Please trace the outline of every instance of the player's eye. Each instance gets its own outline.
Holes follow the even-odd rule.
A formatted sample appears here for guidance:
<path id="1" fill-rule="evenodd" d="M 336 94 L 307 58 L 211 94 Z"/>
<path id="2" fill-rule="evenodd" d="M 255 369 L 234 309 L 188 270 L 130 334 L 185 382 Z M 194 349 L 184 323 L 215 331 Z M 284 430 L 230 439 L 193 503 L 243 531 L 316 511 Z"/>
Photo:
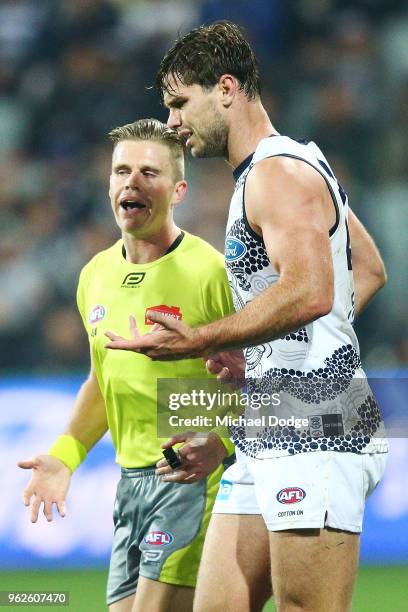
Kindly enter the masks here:
<path id="1" fill-rule="evenodd" d="M 177 100 L 173 102 L 170 108 L 177 109 L 182 109 L 182 107 L 186 104 L 186 100 Z"/>

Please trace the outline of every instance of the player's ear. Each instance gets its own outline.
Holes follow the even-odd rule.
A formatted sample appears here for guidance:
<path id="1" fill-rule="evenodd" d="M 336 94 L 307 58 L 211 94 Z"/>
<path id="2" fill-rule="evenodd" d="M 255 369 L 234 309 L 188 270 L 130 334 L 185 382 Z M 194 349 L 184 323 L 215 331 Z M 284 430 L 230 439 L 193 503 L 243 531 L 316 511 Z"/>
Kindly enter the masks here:
<path id="1" fill-rule="evenodd" d="M 184 178 L 175 184 L 172 202 L 173 206 L 179 203 L 184 199 L 187 192 L 187 182 Z"/>
<path id="2" fill-rule="evenodd" d="M 239 88 L 239 84 L 237 79 L 233 76 L 229 74 L 225 74 L 220 77 L 218 82 L 218 86 L 219 92 L 221 96 L 221 102 L 224 107 L 227 108 L 231 105 L 236 94 Z"/>

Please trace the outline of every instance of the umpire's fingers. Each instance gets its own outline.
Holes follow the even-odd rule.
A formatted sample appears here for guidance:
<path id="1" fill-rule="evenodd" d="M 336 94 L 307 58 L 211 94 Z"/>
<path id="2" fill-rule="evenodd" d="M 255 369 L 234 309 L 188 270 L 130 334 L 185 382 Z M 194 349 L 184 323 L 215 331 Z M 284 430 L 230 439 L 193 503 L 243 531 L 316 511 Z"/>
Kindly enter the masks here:
<path id="1" fill-rule="evenodd" d="M 44 501 L 43 513 L 46 518 L 48 522 L 52 522 L 53 518 L 52 507 L 52 502 L 50 501 Z"/>
<path id="2" fill-rule="evenodd" d="M 31 522 L 35 523 L 36 522 L 37 522 L 39 510 L 42 503 L 42 499 L 40 497 L 36 496 L 35 496 L 33 501 L 31 505 Z"/>
<path id="3" fill-rule="evenodd" d="M 162 449 L 163 448 L 168 448 L 175 445 L 175 444 L 184 442 L 194 437 L 194 432 L 188 431 L 175 435 L 170 438 L 165 442 L 161 444 Z"/>
<path id="4" fill-rule="evenodd" d="M 23 492 L 23 502 L 25 506 L 29 506 L 30 505 L 30 501 L 33 494 L 33 490 L 32 489 L 29 485 Z"/>
<path id="5" fill-rule="evenodd" d="M 167 473 L 161 477 L 162 482 L 181 482 L 185 480 L 187 476 L 189 476 L 191 472 L 188 468 L 184 469 L 181 469 L 173 470 L 169 473 Z"/>
<path id="6" fill-rule="evenodd" d="M 174 472 L 173 471 L 173 470 L 167 463 L 165 459 L 163 460 L 157 464 L 157 467 L 155 473 L 156 475 L 160 476 Z M 164 461 L 164 463 L 161 462 Z"/>
<path id="7" fill-rule="evenodd" d="M 29 459 L 25 460 L 21 460 L 17 462 L 17 466 L 24 469 L 31 469 L 37 466 L 37 464 L 35 460 L 33 459 Z"/>
<path id="8" fill-rule="evenodd" d="M 61 517 L 65 517 L 66 513 L 66 505 L 64 500 L 62 500 L 56 502 L 58 511 Z"/>

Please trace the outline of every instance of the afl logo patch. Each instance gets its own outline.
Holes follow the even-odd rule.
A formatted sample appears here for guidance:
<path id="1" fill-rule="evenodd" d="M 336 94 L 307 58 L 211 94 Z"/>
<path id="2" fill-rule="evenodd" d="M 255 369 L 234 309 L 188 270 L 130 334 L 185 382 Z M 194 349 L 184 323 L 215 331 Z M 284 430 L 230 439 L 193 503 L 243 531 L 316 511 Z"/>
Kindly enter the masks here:
<path id="1" fill-rule="evenodd" d="M 306 497 L 306 493 L 302 488 L 296 487 L 288 487 L 279 491 L 277 495 L 277 502 L 284 504 L 292 504 L 301 502 Z"/>
<path id="2" fill-rule="evenodd" d="M 105 308 L 101 305 L 96 305 L 92 310 L 89 316 L 89 320 L 90 324 L 93 324 L 98 322 L 103 319 L 106 313 L 106 312 Z"/>
<path id="3" fill-rule="evenodd" d="M 240 240 L 236 238 L 230 238 L 226 240 L 225 249 L 225 258 L 227 262 L 231 262 L 236 261 L 242 258 L 246 254 L 247 249 L 244 243 Z"/>
<path id="4" fill-rule="evenodd" d="M 172 542 L 174 538 L 170 533 L 163 531 L 153 531 L 149 533 L 144 539 L 145 543 L 156 546 L 168 545 Z"/>

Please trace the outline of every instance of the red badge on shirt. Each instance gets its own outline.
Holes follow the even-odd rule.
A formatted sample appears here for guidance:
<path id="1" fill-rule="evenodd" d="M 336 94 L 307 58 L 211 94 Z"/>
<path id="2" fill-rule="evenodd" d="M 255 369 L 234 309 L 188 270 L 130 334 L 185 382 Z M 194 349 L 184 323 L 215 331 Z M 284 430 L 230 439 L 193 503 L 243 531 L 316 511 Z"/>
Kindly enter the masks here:
<path id="1" fill-rule="evenodd" d="M 170 317 L 176 318 L 178 320 L 182 320 L 182 314 L 178 306 L 156 305 L 158 306 L 147 307 L 145 313 L 145 325 L 154 325 L 154 322 L 150 321 L 147 317 L 147 311 L 154 311 Z"/>

